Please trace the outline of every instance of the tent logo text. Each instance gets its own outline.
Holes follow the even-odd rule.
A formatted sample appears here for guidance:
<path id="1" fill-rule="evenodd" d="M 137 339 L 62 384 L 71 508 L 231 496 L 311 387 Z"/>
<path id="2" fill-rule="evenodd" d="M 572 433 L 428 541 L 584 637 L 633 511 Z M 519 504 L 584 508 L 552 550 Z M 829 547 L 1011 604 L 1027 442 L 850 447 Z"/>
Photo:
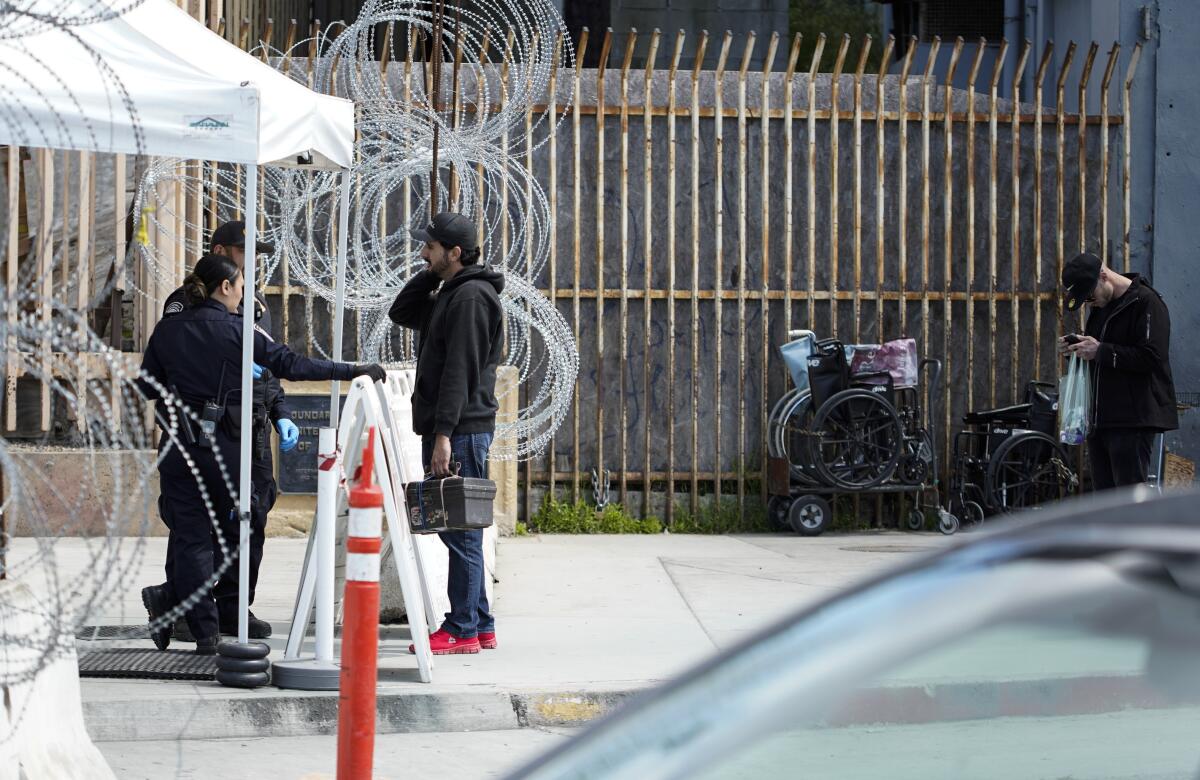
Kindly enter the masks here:
<path id="1" fill-rule="evenodd" d="M 184 117 L 185 129 L 185 137 L 195 138 L 199 137 L 206 138 L 221 138 L 229 136 L 232 122 L 232 115 L 188 115 Z"/>

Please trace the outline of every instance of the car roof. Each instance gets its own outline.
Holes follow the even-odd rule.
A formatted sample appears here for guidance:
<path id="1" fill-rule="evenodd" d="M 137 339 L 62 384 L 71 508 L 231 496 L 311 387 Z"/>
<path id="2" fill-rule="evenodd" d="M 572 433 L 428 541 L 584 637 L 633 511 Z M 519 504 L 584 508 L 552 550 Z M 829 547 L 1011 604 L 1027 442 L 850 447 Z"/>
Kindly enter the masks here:
<path id="1" fill-rule="evenodd" d="M 960 543 L 915 557 L 776 621 L 700 664 L 649 691 L 592 725 L 585 734 L 601 731 L 607 723 L 631 717 L 724 664 L 761 641 L 838 604 L 893 580 L 923 571 L 948 567 L 972 569 L 1029 559 L 1092 559 L 1115 553 L 1138 553 L 1151 557 L 1200 556 L 1200 491 L 1184 490 L 1161 493 L 1149 487 L 1141 486 L 1066 500 L 1045 508 L 991 519 L 983 531 L 965 535 Z M 555 748 L 510 777 L 521 777 L 573 750 L 577 740 L 570 740 Z"/>

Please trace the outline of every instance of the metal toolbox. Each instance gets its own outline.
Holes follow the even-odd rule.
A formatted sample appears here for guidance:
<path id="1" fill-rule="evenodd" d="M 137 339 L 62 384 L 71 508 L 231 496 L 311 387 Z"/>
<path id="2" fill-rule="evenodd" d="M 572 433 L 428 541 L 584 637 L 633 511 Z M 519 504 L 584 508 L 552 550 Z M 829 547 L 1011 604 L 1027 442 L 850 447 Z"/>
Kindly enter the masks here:
<path id="1" fill-rule="evenodd" d="M 410 530 L 416 534 L 427 534 L 448 531 L 477 530 L 491 526 L 493 522 L 493 503 L 496 492 L 496 483 L 487 479 L 450 476 L 440 479 L 432 478 L 406 485 L 405 490 Z"/>

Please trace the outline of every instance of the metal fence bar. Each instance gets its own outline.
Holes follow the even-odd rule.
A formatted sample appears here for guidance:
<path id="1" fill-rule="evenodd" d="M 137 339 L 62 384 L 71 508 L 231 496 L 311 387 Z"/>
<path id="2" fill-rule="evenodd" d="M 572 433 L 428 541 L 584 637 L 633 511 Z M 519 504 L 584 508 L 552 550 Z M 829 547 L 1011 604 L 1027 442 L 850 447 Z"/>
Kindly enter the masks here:
<path id="1" fill-rule="evenodd" d="M 646 60 L 643 101 L 643 173 L 644 177 L 643 232 L 644 287 L 649 290 L 653 285 L 652 271 L 653 263 L 653 173 L 653 119 L 650 109 L 652 102 L 652 91 L 657 53 L 661 32 L 655 27 L 650 39 Z M 643 307 L 643 402 L 644 430 L 643 475 L 651 472 L 651 441 L 653 430 L 651 409 L 652 397 L 652 369 L 651 350 L 652 300 L 646 297 Z M 649 516 L 650 485 L 644 482 L 642 493 L 642 515 Z"/>
<path id="2" fill-rule="evenodd" d="M 676 76 L 686 33 L 681 28 L 676 35 L 674 48 L 668 71 L 668 104 L 670 113 L 667 119 L 668 146 L 667 171 L 667 203 L 671 205 L 667 210 L 667 265 L 668 289 L 671 293 L 667 299 L 667 415 L 667 453 L 668 475 L 666 483 L 665 521 L 669 525 L 673 520 L 675 453 L 675 417 L 676 329 L 675 317 L 676 261 L 676 215 L 674 205 L 676 201 L 676 133 L 675 112 L 677 96 Z"/>
<path id="3" fill-rule="evenodd" d="M 689 507 L 693 517 L 699 512 L 699 417 L 700 395 L 699 373 L 700 359 L 700 320 L 699 297 L 700 253 L 700 195 L 699 178 L 700 160 L 699 153 L 700 139 L 699 94 L 700 75 L 707 47 L 708 31 L 702 29 L 696 49 L 691 82 L 691 234 L 692 241 L 691 300 L 691 442 L 692 464 L 690 482 Z M 647 141 L 647 208 L 646 227 L 648 236 L 650 229 L 649 185 L 650 175 L 649 141 Z M 647 84 L 651 77 L 657 36 L 656 30 L 647 64 Z M 650 472 L 649 441 L 647 437 L 646 473 Z M 647 135 L 649 139 L 650 115 L 647 109 L 646 121 Z M 644 506 L 648 506 L 648 486 L 645 490 Z M 647 239 L 647 257 L 649 257 L 649 243 Z M 649 404 L 645 411 L 649 420 Z M 647 87 L 647 97 L 651 93 Z"/>
<path id="4" fill-rule="evenodd" d="M 793 39 L 784 76 L 783 100 L 784 106 L 783 131 L 784 137 L 784 181 L 783 188 L 784 210 L 784 231 L 783 240 L 784 262 L 784 289 L 786 302 L 784 306 L 784 331 L 783 335 L 785 342 L 792 329 L 793 311 L 790 295 L 793 288 L 793 239 L 794 235 L 793 168 L 793 142 L 794 86 L 795 71 L 802 41 L 802 33 L 796 33 Z"/>
<path id="5" fill-rule="evenodd" d="M 1061 279 L 1064 264 L 1065 240 L 1065 177 L 1064 173 L 1065 155 L 1065 85 L 1077 45 L 1071 40 L 1068 45 L 1057 81 L 1056 92 L 1056 232 L 1056 263 L 1055 282 Z M 1056 334 L 1063 334 L 1063 306 L 1060 300 L 1056 307 Z"/>
<path id="6" fill-rule="evenodd" d="M 976 271 L 976 244 L 975 159 L 976 137 L 975 85 L 987 46 L 986 38 L 980 37 L 967 79 L 967 98 L 969 110 L 967 116 L 966 179 L 967 196 L 966 283 L 966 309 L 967 345 L 966 378 L 966 409 L 974 409 L 975 363 L 975 309 L 973 295 Z"/>
<path id="7" fill-rule="evenodd" d="M 548 189 L 549 209 L 551 216 L 549 227 L 549 295 L 551 306 L 557 313 L 557 266 L 558 262 L 557 249 L 558 178 L 557 173 L 557 133 L 551 132 L 548 139 Z M 548 115 L 552 121 L 556 121 L 557 113 L 557 91 L 559 71 L 558 64 L 560 60 L 563 44 L 562 33 L 556 35 L 553 61 L 555 65 L 551 68 L 548 86 L 550 109 Z M 547 449 L 549 470 L 553 476 L 557 469 L 557 457 L 556 436 L 551 436 Z M 551 477 L 548 493 L 552 500 L 557 500 L 556 481 Z"/>
<path id="8" fill-rule="evenodd" d="M 921 297 L 921 324 L 922 332 L 920 348 L 927 352 L 930 348 L 929 278 L 931 215 L 930 207 L 931 193 L 930 172 L 931 168 L 930 151 L 932 71 L 940 52 L 941 41 L 939 36 L 935 36 L 929 51 L 921 84 L 922 119 L 921 124 Z M 923 385 L 922 392 L 923 399 L 927 397 L 928 387 Z"/>
<path id="9" fill-rule="evenodd" d="M 1119 56 L 1120 45 L 1114 42 L 1109 54 L 1101 85 L 1100 105 L 1101 119 L 1101 160 L 1099 180 L 1100 184 L 1100 255 L 1102 262 L 1106 265 L 1110 264 L 1108 235 L 1109 221 L 1108 216 L 1109 194 L 1110 145 L 1109 140 L 1109 91 Z"/>
<path id="10" fill-rule="evenodd" d="M 620 249 L 621 267 L 619 277 L 620 290 L 619 317 L 619 376 L 618 389 L 619 427 L 618 436 L 620 453 L 619 466 L 619 504 L 627 506 L 628 430 L 626 395 L 628 380 L 628 329 L 629 201 L 629 124 L 628 77 L 637 38 L 637 29 L 631 29 L 627 35 L 624 56 L 620 73 L 620 201 Z"/>
<path id="11" fill-rule="evenodd" d="M 996 370 L 999 359 L 995 338 L 997 330 L 997 312 L 996 301 L 998 266 L 998 99 L 998 86 L 1008 48 L 1008 40 L 1003 38 L 993 68 L 989 97 L 989 195 L 988 310 L 989 340 L 988 391 L 989 403 L 994 406 L 996 402 Z"/>
<path id="12" fill-rule="evenodd" d="M 886 267 L 885 263 L 886 203 L 885 195 L 886 191 L 885 105 L 884 78 L 890 65 L 896 37 L 889 35 L 887 39 L 876 78 L 875 109 L 876 143 L 876 173 L 875 177 L 876 191 L 876 300 L 875 308 L 876 334 L 882 342 L 884 331 L 884 308 L 881 302 L 881 298 L 884 288 Z"/>
<path id="13" fill-rule="evenodd" d="M 1087 149 L 1086 124 L 1081 121 L 1078 125 L 1077 141 L 1078 149 L 1078 252 L 1084 252 L 1087 248 L 1087 188 Z M 1086 92 L 1099 46 L 1093 41 L 1089 46 L 1078 86 L 1079 116 L 1086 116 Z"/>
<path id="14" fill-rule="evenodd" d="M 596 423 L 596 472 L 598 481 L 606 482 L 604 451 L 604 394 L 603 365 L 604 351 L 603 298 L 598 296 L 595 309 L 596 399 L 595 419 Z M 597 178 L 596 183 L 596 287 L 602 296 L 604 285 L 604 215 L 605 117 L 598 112 L 596 119 Z M 605 92 L 604 75 L 611 48 L 612 30 L 608 27 L 603 38 L 597 76 L 597 106 L 605 105 Z"/>
<path id="15" fill-rule="evenodd" d="M 907 223 L 906 216 L 908 212 L 907 196 L 908 186 L 908 174 L 907 170 L 908 156 L 907 127 L 908 123 L 907 102 L 907 91 L 908 79 L 916 49 L 917 37 L 911 35 L 901 69 L 899 84 L 899 126 L 898 175 L 897 179 L 898 189 L 897 201 L 898 205 L 897 235 L 898 290 L 907 290 Z M 899 333 L 907 333 L 907 307 L 901 298 L 898 309 Z"/>
<path id="16" fill-rule="evenodd" d="M 582 256 L 581 231 L 582 202 L 581 129 L 581 87 L 582 65 L 587 50 L 589 31 L 585 27 L 581 32 L 574 75 L 572 124 L 573 144 L 573 217 L 572 221 L 573 237 L 573 285 L 571 293 L 572 307 L 572 324 L 574 340 L 578 346 L 580 340 L 581 312 L 581 301 L 580 297 Z M 572 420 L 573 437 L 572 502 L 577 503 L 581 497 L 580 487 L 581 465 L 580 389 L 577 381 L 573 387 Z"/>
<path id="17" fill-rule="evenodd" d="M 854 74 L 853 95 L 853 108 L 854 112 L 853 127 L 854 148 L 853 161 L 853 267 L 855 296 L 853 310 L 854 336 L 855 342 L 861 342 L 862 300 L 862 142 L 862 79 L 873 38 L 869 35 L 865 35 Z"/>
<path id="18" fill-rule="evenodd" d="M 769 116 L 770 76 L 779 40 L 778 32 L 773 32 L 769 40 L 768 49 L 763 66 L 759 109 L 761 114 L 760 144 L 761 230 L 760 236 L 761 274 L 760 284 L 763 295 L 760 302 L 761 334 L 760 398 L 759 419 L 766 420 L 768 415 L 769 361 L 771 345 L 769 326 L 770 252 L 770 147 Z M 767 444 L 767 425 L 760 426 L 759 457 L 761 468 L 765 469 L 768 455 Z M 765 506 L 768 497 L 766 480 L 760 480 L 760 498 Z"/>
<path id="19" fill-rule="evenodd" d="M 6 249 L 6 285 L 10 293 L 16 289 L 18 284 L 20 221 L 21 150 L 17 145 L 8 145 L 7 150 L 6 168 L 7 186 L 7 203 L 9 222 Z M 18 312 L 16 306 L 9 306 L 6 314 L 8 333 L 6 341 L 5 414 L 7 432 L 17 429 L 17 384 L 19 367 L 16 331 Z"/>
<path id="20" fill-rule="evenodd" d="M 1123 173 L 1122 177 L 1123 223 L 1122 239 L 1123 247 L 1123 270 L 1126 274 L 1131 270 L 1130 247 L 1130 238 L 1132 229 L 1130 200 L 1131 184 L 1131 162 L 1132 158 L 1131 145 L 1132 122 L 1131 105 L 1131 87 L 1142 52 L 1142 44 L 1138 41 L 1133 50 L 1124 81 L 1122 106 L 1123 116 L 1122 130 L 1123 134 Z"/>
<path id="21" fill-rule="evenodd" d="M 722 471 L 721 443 L 722 439 L 723 336 L 722 298 L 723 288 L 723 177 L 724 162 L 723 147 L 723 89 L 724 73 L 732 41 L 732 33 L 727 30 L 724 34 L 715 72 L 714 89 L 714 162 L 715 176 L 713 193 L 714 219 L 714 369 L 716 380 L 714 384 L 714 442 L 713 446 L 715 469 L 718 474 Z M 722 493 L 722 479 L 718 476 L 714 481 L 714 500 L 719 506 Z"/>
<path id="22" fill-rule="evenodd" d="M 1013 292 L 1018 291 L 1021 283 L 1020 206 L 1020 165 L 1022 157 L 1019 122 L 1013 122 L 1010 127 L 1011 181 L 1010 228 L 1010 260 L 1011 264 L 1010 287 Z M 1014 404 L 1018 401 L 1020 337 L 1019 329 L 1020 315 L 1019 300 L 1014 299 L 1010 305 L 1011 325 L 1010 366 L 1010 397 Z M 1031 47 L 1027 39 L 1022 45 L 1012 77 L 1011 86 L 1013 104 L 1019 104 L 1021 83 Z M 1039 339 L 1035 334 L 1034 341 Z"/>
<path id="23" fill-rule="evenodd" d="M 1043 175 L 1043 150 L 1044 144 L 1042 114 L 1045 76 L 1052 58 L 1054 46 L 1050 40 L 1046 45 L 1035 76 L 1034 91 L 1034 102 L 1038 110 L 1034 128 L 1034 218 L 1033 222 L 1034 236 L 1034 290 L 1041 290 L 1043 254 L 1042 248 L 1043 238 L 1041 221 L 1043 213 L 1042 197 Z M 1043 364 L 1041 353 L 1042 304 L 1034 303 L 1034 331 L 1039 337 L 1034 339 L 1035 351 L 1034 364 L 1038 375 L 1042 376 Z"/>
<path id="24" fill-rule="evenodd" d="M 93 170 L 94 158 L 91 152 L 79 152 L 78 225 L 77 239 L 76 308 L 80 316 L 76 328 L 76 333 L 80 344 L 85 343 L 88 328 L 86 316 L 93 274 L 92 255 L 92 219 L 94 211 L 93 187 L 94 183 Z M 76 415 L 76 428 L 82 432 L 85 418 L 84 408 L 88 402 L 89 392 L 88 361 L 80 360 L 78 366 L 76 397 L 80 408 Z M 64 258 L 68 249 L 64 245 Z"/>
<path id="25" fill-rule="evenodd" d="M 839 154 L 840 80 L 850 40 L 849 34 L 843 34 L 831 75 L 830 98 L 831 112 L 830 123 L 830 147 L 829 180 L 830 184 L 829 217 L 830 242 L 829 255 L 829 288 L 831 292 L 837 292 L 839 284 L 839 243 L 840 235 L 838 213 L 839 191 Z M 838 310 L 836 297 L 831 299 L 829 320 L 831 338 L 838 338 Z"/>
<path id="26" fill-rule="evenodd" d="M 738 460 L 737 503 L 739 515 L 744 514 L 746 470 L 746 396 L 744 379 L 746 375 L 746 297 L 747 213 L 747 132 L 746 77 L 756 39 L 755 32 L 748 32 L 738 75 L 738 153 L 737 157 L 738 197 L 737 312 L 737 333 L 738 367 L 737 396 L 738 400 L 737 441 L 741 454 Z"/>
<path id="27" fill-rule="evenodd" d="M 951 384 L 950 377 L 952 360 L 951 337 L 953 308 L 951 298 L 953 274 L 953 150 L 954 121 L 951 115 L 953 104 L 953 80 L 964 46 L 964 40 L 960 35 L 955 41 L 943 86 L 946 117 L 944 121 L 943 205 L 943 284 L 944 298 L 942 302 L 943 320 L 943 343 L 940 357 L 943 362 L 942 387 L 932 389 L 943 397 L 944 416 L 942 428 L 943 440 L 943 451 L 949 452 L 951 438 L 952 402 L 951 393 L 947 391 Z M 927 412 L 931 421 L 934 417 L 935 411 L 930 407 Z M 936 441 L 931 446 L 939 446 Z"/>

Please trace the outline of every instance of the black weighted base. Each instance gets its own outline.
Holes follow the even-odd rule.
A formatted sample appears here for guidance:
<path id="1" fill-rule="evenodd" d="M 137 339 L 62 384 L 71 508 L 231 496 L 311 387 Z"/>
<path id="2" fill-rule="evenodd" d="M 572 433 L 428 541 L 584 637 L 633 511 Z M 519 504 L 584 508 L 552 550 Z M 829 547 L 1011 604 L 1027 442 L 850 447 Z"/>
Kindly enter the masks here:
<path id="1" fill-rule="evenodd" d="M 265 672 L 239 672 L 218 670 L 215 675 L 216 681 L 228 687 L 251 688 L 257 688 L 267 685 L 270 681 L 270 675 Z"/>
<path id="2" fill-rule="evenodd" d="M 235 641 L 226 641 L 219 644 L 218 649 L 218 655 L 225 658 L 236 659 L 263 659 L 269 655 L 270 647 L 264 642 L 249 642 L 245 644 L 241 644 Z"/>
<path id="3" fill-rule="evenodd" d="M 272 666 L 267 658 L 251 659 L 217 657 L 216 662 L 216 666 L 219 671 L 255 673 L 268 672 Z"/>
<path id="4" fill-rule="evenodd" d="M 216 662 L 217 668 L 215 679 L 221 684 L 229 687 L 250 688 L 262 687 L 270 682 L 270 663 L 266 658 L 270 651 L 269 645 L 261 642 L 253 642 L 242 644 L 235 642 L 223 642 L 218 645 Z"/>

